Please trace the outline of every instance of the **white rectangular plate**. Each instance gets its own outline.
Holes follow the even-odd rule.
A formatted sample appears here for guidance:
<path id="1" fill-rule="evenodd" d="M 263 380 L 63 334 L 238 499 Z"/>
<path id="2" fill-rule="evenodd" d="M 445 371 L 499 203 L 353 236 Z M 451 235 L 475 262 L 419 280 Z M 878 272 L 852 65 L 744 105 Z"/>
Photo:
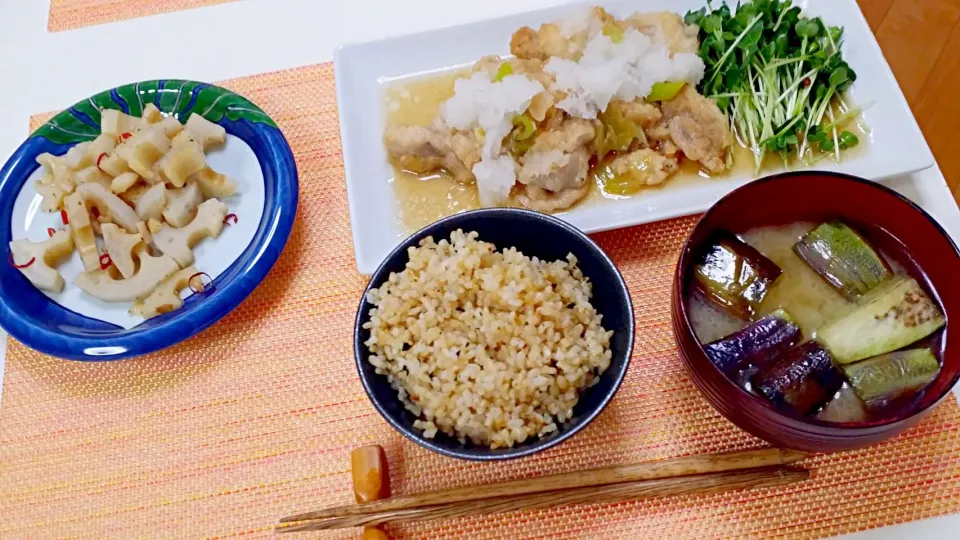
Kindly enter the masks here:
<path id="1" fill-rule="evenodd" d="M 508 55 L 510 35 L 524 25 L 533 27 L 563 17 L 584 4 L 562 6 L 384 40 L 342 46 L 335 52 L 334 64 L 345 170 L 357 267 L 362 274 L 371 274 L 406 234 L 398 216 L 398 205 L 391 182 L 394 172 L 388 163 L 382 139 L 384 127 L 383 80 L 471 63 L 488 54 Z M 855 104 L 872 104 L 863 115 L 872 132 L 868 145 L 838 164 L 825 159 L 818 168 L 878 180 L 926 169 L 935 162 L 905 99 L 877 43 L 855 0 L 812 0 L 795 2 L 810 16 L 822 16 L 827 24 L 844 27 L 844 57 L 859 76 L 848 93 Z M 560 216 L 586 232 L 597 232 L 701 212 L 734 188 L 754 179 L 753 174 L 733 173 L 725 178 L 648 190 L 626 200 L 583 204 Z M 588 3 L 601 5 L 620 19 L 636 11 L 673 11 L 681 14 L 705 6 L 706 0 L 617 0 Z"/>

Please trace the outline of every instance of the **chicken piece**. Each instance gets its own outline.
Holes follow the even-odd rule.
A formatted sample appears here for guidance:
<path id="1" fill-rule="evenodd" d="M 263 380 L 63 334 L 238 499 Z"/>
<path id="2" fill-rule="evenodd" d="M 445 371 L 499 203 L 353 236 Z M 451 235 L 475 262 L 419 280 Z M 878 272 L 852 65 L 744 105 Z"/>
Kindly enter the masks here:
<path id="1" fill-rule="evenodd" d="M 533 185 L 526 185 L 521 192 L 517 194 L 517 200 L 526 207 L 536 211 L 547 213 L 551 213 L 567 209 L 571 207 L 582 199 L 589 192 L 589 184 L 585 183 L 576 188 L 567 189 L 559 192 L 552 192 Z"/>
<path id="2" fill-rule="evenodd" d="M 698 38 L 699 27 L 695 25 L 687 25 L 678 13 L 664 11 L 659 12 L 636 13 L 624 21 L 626 24 L 647 35 L 656 43 L 665 45 L 669 50 L 671 55 L 679 53 L 697 53 L 700 46 Z"/>
<path id="3" fill-rule="evenodd" d="M 726 152 L 733 142 L 727 117 L 720 111 L 715 102 L 702 96 L 690 85 L 686 85 L 675 98 L 662 104 L 661 109 L 663 120 L 668 127 L 671 139 L 687 158 L 700 162 L 710 173 L 723 173 L 726 169 Z"/>
<path id="4" fill-rule="evenodd" d="M 561 34 L 559 26 L 553 23 L 542 24 L 539 30 L 534 30 L 529 27 L 521 27 L 511 38 L 510 47 L 511 53 L 520 58 L 545 60 L 554 56 L 563 58 L 572 59 L 583 50 L 576 43 L 566 38 Z"/>
<path id="5" fill-rule="evenodd" d="M 543 122 L 541 124 L 541 130 L 545 132 L 547 131 L 560 129 L 561 125 L 570 117 L 562 110 L 552 106 L 547 112 Z M 558 98 L 561 100 L 566 97 L 562 91 L 563 97 Z"/>
<path id="6" fill-rule="evenodd" d="M 482 145 L 473 132 L 466 132 L 455 130 L 450 130 L 449 135 L 449 146 L 454 155 L 463 165 L 466 169 L 470 170 L 482 159 Z"/>
<path id="7" fill-rule="evenodd" d="M 611 162 L 610 167 L 617 176 L 628 177 L 649 186 L 660 185 L 680 169 L 676 159 L 662 155 L 646 147 L 617 157 Z"/>
<path id="8" fill-rule="evenodd" d="M 493 77 L 499 69 L 500 65 L 505 61 L 509 61 L 509 59 L 503 59 L 496 55 L 488 55 L 481 58 L 474 63 L 472 69 L 473 72 L 484 72 Z"/>
<path id="9" fill-rule="evenodd" d="M 481 159 L 481 145 L 473 133 L 459 132 L 435 125 L 430 127 L 414 126 L 389 126 L 385 132 L 384 141 L 391 160 L 400 167 L 416 173 L 425 173 L 444 169 L 451 173 L 458 181 L 465 183 L 475 181 L 471 168 Z"/>
<path id="10" fill-rule="evenodd" d="M 671 120 L 670 125 L 671 137 L 686 156 L 695 161 L 699 162 L 712 173 L 723 173 L 726 169 L 726 165 L 724 153 L 729 144 L 723 143 L 721 139 L 711 137 L 710 132 L 705 130 L 695 119 L 689 116 L 681 116 Z"/>
<path id="11" fill-rule="evenodd" d="M 680 152 L 680 150 L 677 146 L 672 140 L 668 138 L 667 140 L 662 141 L 656 149 L 660 153 L 665 156 L 673 158 L 677 157 Z"/>
<path id="12" fill-rule="evenodd" d="M 595 129 L 591 122 L 581 119 L 569 118 L 555 129 L 551 129 L 538 135 L 529 151 L 523 156 L 521 169 L 518 174 L 518 181 L 523 184 L 536 186 L 554 192 L 580 187 L 586 178 L 589 166 L 590 153 L 587 149 L 588 144 L 594 139 Z"/>
<path id="13" fill-rule="evenodd" d="M 385 132 L 384 141 L 390 160 L 401 167 L 416 173 L 427 173 L 445 167 L 446 153 L 447 144 L 435 133 L 429 127 L 413 126 L 388 126 Z"/>
<path id="14" fill-rule="evenodd" d="M 556 104 L 557 100 L 553 94 L 549 92 L 541 92 L 532 99 L 527 111 L 536 123 L 540 123 L 544 121 L 552 109 L 555 109 L 554 105 Z"/>
<path id="15" fill-rule="evenodd" d="M 568 117 L 557 126 L 549 128 L 537 136 L 530 152 L 557 150 L 565 152 L 573 152 L 586 145 L 595 138 L 595 129 L 590 120 Z"/>
<path id="16" fill-rule="evenodd" d="M 618 107 L 622 115 L 644 129 L 652 127 L 656 125 L 661 121 L 662 115 L 661 111 L 653 104 L 647 102 L 640 98 L 631 102 L 626 102 L 615 98 L 611 103 L 612 106 Z"/>
<path id="17" fill-rule="evenodd" d="M 589 39 L 601 30 L 605 24 L 616 20 L 601 7 L 595 7 L 586 12 L 580 12 L 569 18 L 556 22 L 544 24 L 537 30 L 527 27 L 523 27 L 513 34 L 510 44 L 511 53 L 518 58 L 548 60 L 551 56 L 574 60 L 580 57 Z"/>
<path id="18" fill-rule="evenodd" d="M 493 55 L 483 57 L 474 64 L 472 71 L 477 72 L 486 72 L 491 78 L 495 77 L 501 66 L 504 62 L 509 62 L 512 69 L 512 74 L 522 75 L 526 75 L 530 78 L 541 83 L 544 87 L 548 88 L 553 84 L 555 80 L 554 76 L 544 70 L 545 60 L 534 58 L 527 59 L 523 58 L 503 58 Z"/>
<path id="19" fill-rule="evenodd" d="M 559 150 L 544 151 L 525 156 L 524 163 L 518 176 L 518 181 L 523 184 L 534 186 L 554 192 L 578 188 L 585 182 L 589 168 L 590 152 L 583 148 L 572 153 L 563 152 Z"/>
<path id="20" fill-rule="evenodd" d="M 561 122 L 537 136 L 532 147 L 523 157 L 518 180 L 524 187 L 523 191 L 518 195 L 518 199 L 524 206 L 542 212 L 554 212 L 568 208 L 584 197 L 589 187 L 585 182 L 588 174 L 590 154 L 589 146 L 595 135 L 595 128 L 590 121 L 577 118 L 567 118 Z"/>
<path id="21" fill-rule="evenodd" d="M 544 69 L 545 63 L 543 60 L 535 59 L 514 59 L 511 63 L 516 74 L 523 74 L 536 81 L 541 83 L 545 88 L 549 88 L 555 81 L 555 77 Z"/>
<path id="22" fill-rule="evenodd" d="M 644 129 L 646 138 L 650 147 L 656 150 L 661 154 L 668 157 L 676 157 L 680 150 L 673 141 L 670 135 L 668 122 L 661 119 L 658 123 L 653 126 Z"/>

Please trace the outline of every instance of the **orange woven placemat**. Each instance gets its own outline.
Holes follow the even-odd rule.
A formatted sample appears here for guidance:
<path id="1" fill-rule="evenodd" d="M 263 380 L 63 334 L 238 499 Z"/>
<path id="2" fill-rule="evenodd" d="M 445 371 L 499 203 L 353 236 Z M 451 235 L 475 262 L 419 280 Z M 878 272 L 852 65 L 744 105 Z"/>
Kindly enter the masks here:
<path id="1" fill-rule="evenodd" d="M 621 268 L 633 294 L 637 318 L 637 346 L 626 380 L 611 406 L 579 436 L 542 455 L 502 464 L 475 464 L 439 457 L 401 438 L 373 411 L 357 379 L 351 351 L 352 320 L 365 280 L 354 270 L 331 66 L 322 65 L 229 81 L 224 85 L 252 99 L 276 119 L 293 146 L 300 173 L 301 197 L 298 221 L 285 252 L 262 285 L 239 308 L 203 334 L 167 351 L 130 361 L 94 364 L 67 362 L 44 356 L 10 340 L 0 421 L 0 538 L 271 536 L 278 517 L 352 499 L 348 452 L 357 445 L 377 443 L 387 448 L 395 493 L 406 493 L 686 454 L 741 449 L 763 445 L 716 414 L 688 381 L 676 353 L 669 323 L 670 277 L 683 240 L 696 218 L 684 218 L 596 235 Z M 814 480 L 784 489 L 578 507 L 442 522 L 390 529 L 398 537 L 514 539 L 524 537 L 632 538 L 773 537 L 808 538 L 874 527 L 960 511 L 960 407 L 950 398 L 916 428 L 890 442 L 868 450 L 811 459 Z M 357 538 L 354 530 L 322 536 Z"/>
<path id="2" fill-rule="evenodd" d="M 234 1 L 237 0 L 51 0 L 48 22 L 48 31 L 55 32 L 146 16 L 207 6 Z"/>

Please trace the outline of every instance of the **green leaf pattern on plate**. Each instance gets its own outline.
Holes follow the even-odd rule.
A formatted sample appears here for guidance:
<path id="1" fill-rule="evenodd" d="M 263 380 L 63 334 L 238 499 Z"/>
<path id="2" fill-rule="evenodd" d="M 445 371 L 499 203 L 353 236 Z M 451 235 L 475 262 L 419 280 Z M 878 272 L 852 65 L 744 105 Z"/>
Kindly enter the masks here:
<path id="1" fill-rule="evenodd" d="M 37 130 L 31 137 L 43 137 L 56 144 L 74 144 L 95 139 L 100 133 L 101 110 L 106 109 L 124 109 L 115 99 L 121 100 L 127 107 L 130 115 L 141 116 L 144 108 L 148 103 L 155 103 L 162 112 L 169 114 L 175 114 L 182 123 L 195 113 L 213 122 L 218 122 L 225 116 L 230 121 L 246 120 L 250 122 L 264 124 L 276 128 L 277 126 L 269 116 L 247 99 L 221 87 L 183 80 L 152 80 L 126 85 L 97 94 L 58 114 Z"/>

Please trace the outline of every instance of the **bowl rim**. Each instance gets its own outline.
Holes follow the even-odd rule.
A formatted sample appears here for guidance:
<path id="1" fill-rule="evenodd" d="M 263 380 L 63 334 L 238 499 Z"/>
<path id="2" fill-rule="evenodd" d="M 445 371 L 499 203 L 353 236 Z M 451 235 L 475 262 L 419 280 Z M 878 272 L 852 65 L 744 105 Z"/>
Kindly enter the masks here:
<path id="1" fill-rule="evenodd" d="M 427 449 L 448 457 L 472 461 L 487 462 L 508 460 L 529 456 L 551 448 L 569 439 L 586 427 L 604 410 L 618 391 L 624 379 L 632 357 L 635 339 L 635 318 L 632 299 L 625 281 L 619 269 L 606 252 L 585 233 L 558 217 L 526 209 L 497 207 L 471 210 L 445 217 L 422 228 L 405 239 L 386 256 L 372 275 L 360 299 L 354 323 L 354 357 L 360 380 L 366 394 L 376 410 L 389 424 L 406 438 Z M 484 453 L 475 454 L 445 447 L 400 424 L 373 396 L 370 383 L 363 370 L 366 348 L 360 339 L 367 294 L 377 284 L 382 284 L 389 276 L 385 268 L 398 257 L 405 257 L 408 248 L 418 244 L 420 240 L 446 225 L 460 221 L 466 218 L 479 216 L 490 219 L 504 219 L 517 215 L 533 218 L 580 238 L 612 274 L 619 296 L 626 301 L 628 336 L 623 362 L 614 375 L 612 387 L 595 408 L 579 418 L 583 420 L 570 429 L 561 428 L 555 436 L 545 439 L 537 438 L 505 450 L 494 450 L 470 443 L 469 448 L 480 450 Z M 597 287 L 596 281 L 591 279 L 592 286 Z"/>
<path id="2" fill-rule="evenodd" d="M 692 264 L 691 259 L 694 250 L 691 241 L 695 233 L 715 211 L 729 199 L 743 190 L 749 189 L 756 184 L 776 182 L 800 176 L 826 176 L 843 181 L 848 181 L 878 190 L 899 200 L 928 221 L 951 246 L 956 256 L 960 260 L 960 249 L 949 234 L 937 220 L 916 203 L 897 191 L 880 183 L 844 173 L 820 170 L 803 170 L 782 172 L 757 179 L 733 190 L 718 200 L 702 215 L 684 242 L 677 265 L 674 283 L 679 301 L 675 311 L 681 322 L 683 331 L 693 338 L 699 352 L 705 356 L 703 345 L 694 332 L 683 295 L 685 270 Z M 960 370 L 955 373 L 942 393 L 936 396 L 927 406 L 919 408 L 909 415 L 864 425 L 830 422 L 794 417 L 777 409 L 732 381 L 711 362 L 707 362 L 724 381 L 726 386 L 735 388 L 736 392 L 776 413 L 774 419 L 776 425 L 791 429 L 797 424 L 823 429 L 832 429 L 836 436 L 858 437 L 908 423 L 923 416 L 950 394 L 960 379 Z M 707 394 L 698 386 L 701 394 Z M 950 315 L 945 313 L 947 321 Z M 679 338 L 675 336 L 679 347 Z M 682 329 L 675 327 L 675 332 Z"/>

